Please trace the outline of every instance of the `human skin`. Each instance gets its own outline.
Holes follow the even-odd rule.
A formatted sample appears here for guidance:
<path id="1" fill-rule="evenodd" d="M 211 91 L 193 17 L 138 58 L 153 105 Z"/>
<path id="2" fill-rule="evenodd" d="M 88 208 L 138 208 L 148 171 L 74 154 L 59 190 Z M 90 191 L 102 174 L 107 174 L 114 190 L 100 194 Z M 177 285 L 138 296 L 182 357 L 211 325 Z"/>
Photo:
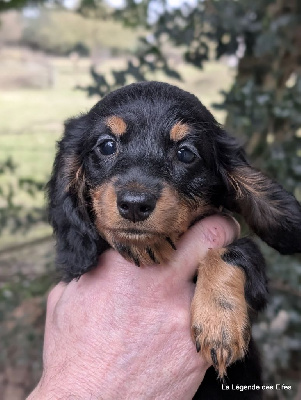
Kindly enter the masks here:
<path id="1" fill-rule="evenodd" d="M 239 235 L 239 226 L 232 218 L 215 215 L 196 223 L 180 240 L 172 260 L 164 265 L 143 266 L 139 268 L 123 259 L 117 252 L 111 249 L 101 255 L 97 268 L 81 277 L 78 281 L 73 281 L 68 284 L 59 283 L 50 293 L 48 297 L 43 356 L 44 366 L 41 380 L 27 400 L 71 400 L 162 399 L 184 400 L 192 398 L 202 380 L 208 365 L 197 352 L 190 333 L 190 306 L 194 291 L 193 278 L 196 272 L 199 260 L 205 257 L 208 248 L 221 247 L 230 243 Z"/>

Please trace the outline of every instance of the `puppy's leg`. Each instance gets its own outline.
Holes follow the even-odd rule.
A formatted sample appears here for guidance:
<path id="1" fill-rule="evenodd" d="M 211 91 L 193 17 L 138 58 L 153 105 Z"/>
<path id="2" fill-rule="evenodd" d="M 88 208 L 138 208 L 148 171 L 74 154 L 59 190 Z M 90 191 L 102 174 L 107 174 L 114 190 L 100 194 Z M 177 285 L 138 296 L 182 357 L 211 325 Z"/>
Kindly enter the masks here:
<path id="1" fill-rule="evenodd" d="M 195 341 L 197 350 L 201 352 L 208 362 L 212 363 L 221 378 L 225 376 L 227 367 L 235 361 L 244 357 L 248 348 L 251 332 L 251 318 L 266 305 L 267 291 L 264 260 L 257 246 L 251 240 L 244 238 L 237 241 L 223 249 L 210 249 L 206 257 L 199 267 L 198 276 L 195 293 L 192 303 L 192 334 Z"/>

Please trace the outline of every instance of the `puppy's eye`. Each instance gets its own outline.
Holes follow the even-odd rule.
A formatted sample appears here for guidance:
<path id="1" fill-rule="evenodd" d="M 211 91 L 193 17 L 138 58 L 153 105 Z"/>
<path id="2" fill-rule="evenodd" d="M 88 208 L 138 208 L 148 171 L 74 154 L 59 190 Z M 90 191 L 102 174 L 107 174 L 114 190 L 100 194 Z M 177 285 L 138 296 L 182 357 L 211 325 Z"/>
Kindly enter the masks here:
<path id="1" fill-rule="evenodd" d="M 193 162 L 196 157 L 194 153 L 189 149 L 186 147 L 181 147 L 177 152 L 177 156 L 178 160 L 184 163 L 188 164 Z"/>
<path id="2" fill-rule="evenodd" d="M 117 152 L 117 146 L 115 141 L 110 139 L 108 139 L 98 145 L 98 148 L 100 152 L 104 155 L 111 155 Z"/>

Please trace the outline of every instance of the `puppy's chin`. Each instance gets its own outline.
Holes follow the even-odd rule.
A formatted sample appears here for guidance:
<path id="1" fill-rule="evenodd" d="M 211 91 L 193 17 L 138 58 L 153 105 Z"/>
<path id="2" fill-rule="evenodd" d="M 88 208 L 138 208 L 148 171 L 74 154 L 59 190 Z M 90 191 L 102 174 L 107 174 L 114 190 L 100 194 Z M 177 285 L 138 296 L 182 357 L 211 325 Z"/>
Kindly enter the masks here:
<path id="1" fill-rule="evenodd" d="M 165 263 L 169 261 L 175 249 L 176 249 L 175 244 L 181 234 L 174 234 L 170 236 L 160 234 L 155 232 L 141 231 L 132 229 L 134 230 L 127 230 L 115 232 L 105 232 L 104 235 L 105 240 L 127 260 L 133 262 L 138 266 L 142 265 L 159 264 Z"/>

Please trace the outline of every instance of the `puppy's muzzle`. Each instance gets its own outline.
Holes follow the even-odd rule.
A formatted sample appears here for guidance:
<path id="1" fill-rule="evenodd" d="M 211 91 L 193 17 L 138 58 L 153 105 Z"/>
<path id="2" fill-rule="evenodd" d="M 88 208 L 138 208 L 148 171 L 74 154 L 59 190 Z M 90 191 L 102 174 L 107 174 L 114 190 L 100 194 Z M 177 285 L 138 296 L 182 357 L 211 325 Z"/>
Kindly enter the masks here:
<path id="1" fill-rule="evenodd" d="M 136 222 L 143 221 L 147 219 L 155 209 L 157 200 L 153 194 L 149 193 L 141 192 L 136 192 L 122 191 L 117 193 L 117 206 L 119 213 L 122 217 L 135 223 Z"/>

